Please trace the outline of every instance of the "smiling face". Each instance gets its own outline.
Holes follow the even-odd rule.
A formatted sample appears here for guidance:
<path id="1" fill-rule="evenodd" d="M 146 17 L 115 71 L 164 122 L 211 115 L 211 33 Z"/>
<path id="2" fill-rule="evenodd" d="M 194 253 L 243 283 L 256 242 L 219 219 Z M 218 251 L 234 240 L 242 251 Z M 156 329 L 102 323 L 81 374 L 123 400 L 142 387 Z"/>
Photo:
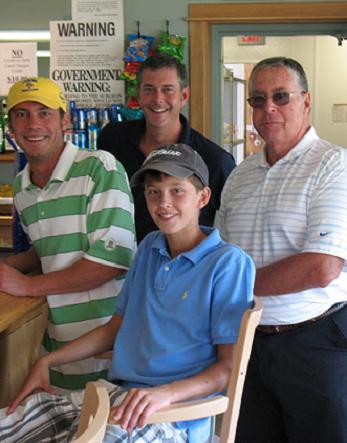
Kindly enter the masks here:
<path id="1" fill-rule="evenodd" d="M 43 161 L 47 163 L 47 168 L 51 165 L 56 163 L 64 146 L 64 129 L 66 129 L 68 122 L 68 118 L 67 114 L 61 115 L 60 109 L 51 109 L 37 102 L 27 101 L 19 104 L 10 110 L 10 127 L 18 144 L 24 151 L 29 162 L 39 162 Z"/>
<path id="2" fill-rule="evenodd" d="M 145 175 L 145 194 L 148 210 L 153 220 L 159 229 L 168 236 L 174 236 L 186 239 L 192 238 L 199 230 L 199 225 L 198 221 L 199 217 L 200 209 L 208 203 L 210 196 L 210 190 L 207 186 L 198 191 L 193 183 L 188 179 L 181 179 L 164 174 L 160 174 L 160 178 L 155 178 L 150 175 Z"/>
<path id="3" fill-rule="evenodd" d="M 269 163 L 272 164 L 283 156 L 299 142 L 309 128 L 309 121 L 310 99 L 309 93 L 301 93 L 301 89 L 297 77 L 293 71 L 281 66 L 276 67 L 259 69 L 255 74 L 253 81 L 253 90 L 251 95 L 264 95 L 267 99 L 264 105 L 258 108 L 253 108 L 253 123 L 259 133 L 266 143 L 266 150 Z M 279 91 L 296 92 L 291 95 L 289 103 L 285 105 L 276 105 L 271 98 L 275 92 Z"/>
<path id="4" fill-rule="evenodd" d="M 163 129 L 170 130 L 175 129 L 180 124 L 179 119 L 179 115 L 180 111 L 187 101 L 189 97 L 189 87 L 182 88 L 175 68 L 168 68 L 153 69 L 147 68 L 143 71 L 141 83 L 138 90 L 138 97 L 145 116 L 147 129 Z"/>

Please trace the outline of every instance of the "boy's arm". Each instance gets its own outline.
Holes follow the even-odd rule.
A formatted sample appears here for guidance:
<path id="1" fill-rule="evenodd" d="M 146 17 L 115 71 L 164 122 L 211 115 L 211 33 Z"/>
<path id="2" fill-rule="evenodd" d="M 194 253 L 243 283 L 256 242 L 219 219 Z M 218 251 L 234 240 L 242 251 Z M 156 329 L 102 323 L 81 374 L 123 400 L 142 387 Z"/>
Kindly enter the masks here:
<path id="1" fill-rule="evenodd" d="M 46 296 L 52 294 L 61 294 L 85 291 L 93 289 L 100 286 L 113 278 L 126 272 L 125 269 L 109 266 L 92 261 L 88 259 L 82 258 L 68 267 L 60 271 L 56 271 L 38 275 L 26 275 L 4 262 L 0 264 L 0 290 L 15 296 Z"/>
<path id="2" fill-rule="evenodd" d="M 233 344 L 223 344 L 218 346 L 218 361 L 210 367 L 196 375 L 187 379 L 176 381 L 172 383 L 144 389 L 134 388 L 130 390 L 122 403 L 118 406 L 111 409 L 111 415 L 113 422 L 121 425 L 124 429 L 131 430 L 135 427 L 143 427 L 146 423 L 147 417 L 162 408 L 176 402 L 205 397 L 214 393 L 225 390 L 228 384 L 233 360 Z"/>
<path id="3" fill-rule="evenodd" d="M 9 414 L 15 410 L 21 401 L 34 391 L 40 389 L 52 393 L 56 392 L 49 382 L 49 369 L 52 367 L 84 359 L 112 349 L 114 341 L 122 322 L 122 317 L 116 314 L 105 324 L 93 330 L 74 340 L 63 347 L 38 359 L 31 369 L 30 373 L 23 385 L 22 389 L 16 398 L 9 406 L 7 412 Z"/>

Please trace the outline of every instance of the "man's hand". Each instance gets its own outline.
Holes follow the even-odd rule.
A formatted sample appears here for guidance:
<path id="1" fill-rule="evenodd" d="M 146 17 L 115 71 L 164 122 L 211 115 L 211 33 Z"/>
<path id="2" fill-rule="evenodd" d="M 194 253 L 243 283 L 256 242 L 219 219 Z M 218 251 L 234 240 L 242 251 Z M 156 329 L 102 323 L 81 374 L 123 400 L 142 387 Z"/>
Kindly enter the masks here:
<path id="1" fill-rule="evenodd" d="M 22 273 L 13 267 L 8 265 L 4 261 L 0 261 L 0 290 L 9 294 L 19 296 L 26 296 L 30 295 L 31 290 L 30 285 L 30 277 Z"/>
<path id="2" fill-rule="evenodd" d="M 49 383 L 49 367 L 44 356 L 35 363 L 31 369 L 30 373 L 28 377 L 24 383 L 20 392 L 13 402 L 10 403 L 7 410 L 7 414 L 13 413 L 17 407 L 22 401 L 24 399 L 33 392 L 37 390 L 43 390 L 47 392 L 53 394 L 57 392 Z"/>
<path id="3" fill-rule="evenodd" d="M 112 407 L 109 415 L 111 423 L 120 425 L 124 429 L 131 431 L 136 427 L 141 428 L 146 425 L 146 421 L 149 416 L 160 409 L 171 404 L 172 400 L 171 391 L 169 385 L 164 385 L 151 388 L 131 388 L 128 393 L 120 405 Z"/>

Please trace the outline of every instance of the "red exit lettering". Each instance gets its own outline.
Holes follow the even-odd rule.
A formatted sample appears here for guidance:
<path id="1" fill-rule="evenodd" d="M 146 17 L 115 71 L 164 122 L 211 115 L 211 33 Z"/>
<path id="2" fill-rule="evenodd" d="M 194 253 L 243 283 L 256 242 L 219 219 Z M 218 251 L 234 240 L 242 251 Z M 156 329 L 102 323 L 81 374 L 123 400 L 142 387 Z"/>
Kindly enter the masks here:
<path id="1" fill-rule="evenodd" d="M 256 35 L 250 35 L 248 36 L 242 36 L 242 42 L 247 43 L 252 43 L 259 42 L 260 40 L 260 36 Z"/>

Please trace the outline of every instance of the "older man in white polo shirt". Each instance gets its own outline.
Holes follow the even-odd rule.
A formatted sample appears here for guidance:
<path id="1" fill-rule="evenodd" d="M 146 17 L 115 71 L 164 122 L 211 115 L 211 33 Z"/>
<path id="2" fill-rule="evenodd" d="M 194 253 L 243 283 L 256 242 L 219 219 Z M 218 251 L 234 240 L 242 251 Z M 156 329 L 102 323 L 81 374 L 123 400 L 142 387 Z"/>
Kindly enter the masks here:
<path id="1" fill-rule="evenodd" d="M 320 138 L 309 122 L 310 100 L 305 72 L 297 61 L 281 57 L 260 61 L 251 73 L 248 103 L 252 106 L 254 125 L 266 143 L 264 152 L 248 158 L 230 174 L 223 191 L 218 224 L 223 238 L 242 247 L 255 261 L 257 269 L 254 293 L 262 298 L 264 309 L 261 323 L 257 331 L 243 395 L 237 438 L 238 443 L 300 442 L 307 443 L 347 442 L 347 274 L 345 264 L 347 256 L 347 151 Z"/>

